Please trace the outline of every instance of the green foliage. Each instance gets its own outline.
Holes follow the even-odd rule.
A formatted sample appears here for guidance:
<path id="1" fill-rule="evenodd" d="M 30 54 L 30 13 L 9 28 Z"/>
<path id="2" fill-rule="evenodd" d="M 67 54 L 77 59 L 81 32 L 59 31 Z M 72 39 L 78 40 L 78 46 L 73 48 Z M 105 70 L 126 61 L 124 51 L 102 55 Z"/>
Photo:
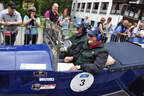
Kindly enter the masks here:
<path id="1" fill-rule="evenodd" d="M 21 13 L 22 17 L 27 14 L 27 9 L 23 9 L 22 7 L 23 5 L 23 1 L 28 2 L 33 2 L 37 10 L 37 15 L 40 16 L 44 16 L 44 12 L 45 14 L 46 10 L 50 10 L 52 6 L 52 4 L 56 2 L 57 3 L 59 4 L 59 11 L 61 14 L 64 9 L 65 8 L 69 8 L 71 11 L 71 8 L 72 0 L 0 0 L 0 3 L 3 3 L 5 8 L 7 8 L 7 5 L 9 1 L 11 1 L 15 2 L 17 6 L 17 10 Z"/>
<path id="2" fill-rule="evenodd" d="M 50 10 L 53 4 L 54 2 L 55 4 L 55 2 L 59 4 L 59 11 L 61 14 L 64 9 L 65 8 L 69 8 L 71 11 L 71 8 L 72 0 L 37 0 L 37 1 L 39 5 L 39 13 L 44 16 L 44 12 L 45 14 L 46 10 Z"/>

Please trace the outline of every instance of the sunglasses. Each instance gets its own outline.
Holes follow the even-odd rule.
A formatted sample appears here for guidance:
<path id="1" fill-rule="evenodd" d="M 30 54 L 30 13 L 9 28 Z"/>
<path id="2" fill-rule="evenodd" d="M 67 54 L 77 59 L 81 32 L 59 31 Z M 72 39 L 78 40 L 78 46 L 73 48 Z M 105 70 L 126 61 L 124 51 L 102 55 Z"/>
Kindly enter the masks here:
<path id="1" fill-rule="evenodd" d="M 107 21 L 105 20 L 100 20 L 103 21 Z"/>
<path id="2" fill-rule="evenodd" d="M 96 37 L 96 35 L 92 35 L 88 34 L 89 37 Z"/>

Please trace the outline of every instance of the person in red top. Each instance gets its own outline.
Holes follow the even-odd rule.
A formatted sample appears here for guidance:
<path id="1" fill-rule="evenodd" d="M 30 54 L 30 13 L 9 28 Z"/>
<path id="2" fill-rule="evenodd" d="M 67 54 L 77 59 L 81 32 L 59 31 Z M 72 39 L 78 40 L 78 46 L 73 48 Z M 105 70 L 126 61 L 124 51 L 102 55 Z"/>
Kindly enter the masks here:
<path id="1" fill-rule="evenodd" d="M 133 24 L 130 28 L 129 30 L 130 34 L 131 37 L 133 34 L 134 29 L 137 27 L 137 23 L 136 22 L 134 23 Z"/>
<path id="2" fill-rule="evenodd" d="M 58 7 L 59 7 L 58 3 L 54 3 L 51 10 L 47 10 L 45 13 L 45 16 L 44 17 L 49 20 L 50 20 L 55 23 L 57 23 L 59 18 Z"/>

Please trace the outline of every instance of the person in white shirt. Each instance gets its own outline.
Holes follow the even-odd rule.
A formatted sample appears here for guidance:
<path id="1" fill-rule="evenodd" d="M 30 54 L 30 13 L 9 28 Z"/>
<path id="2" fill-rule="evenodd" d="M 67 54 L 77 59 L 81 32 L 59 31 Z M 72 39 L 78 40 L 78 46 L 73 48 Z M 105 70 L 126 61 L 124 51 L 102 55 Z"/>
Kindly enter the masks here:
<path id="1" fill-rule="evenodd" d="M 133 34 L 132 37 L 139 37 L 140 35 L 138 34 L 142 32 L 140 31 L 144 29 L 143 28 L 144 24 L 142 23 L 140 23 L 138 27 L 134 28 L 134 29 L 132 33 Z"/>
<path id="2" fill-rule="evenodd" d="M 136 34 L 136 37 L 140 38 L 144 38 L 144 30 L 141 30 L 140 32 Z"/>

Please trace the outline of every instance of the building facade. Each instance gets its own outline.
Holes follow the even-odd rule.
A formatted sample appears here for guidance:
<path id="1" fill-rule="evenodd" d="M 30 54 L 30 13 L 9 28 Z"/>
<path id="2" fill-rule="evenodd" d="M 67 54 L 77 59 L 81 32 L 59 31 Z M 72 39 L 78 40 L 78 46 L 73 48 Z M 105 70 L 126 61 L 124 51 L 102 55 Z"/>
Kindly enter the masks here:
<path id="1" fill-rule="evenodd" d="M 71 14 L 71 16 L 73 16 L 77 18 L 81 18 L 84 19 L 86 15 L 87 16 L 88 16 L 92 23 L 97 22 L 99 21 L 101 17 L 105 17 L 107 19 L 108 17 L 112 17 L 112 24 L 115 25 L 122 19 L 128 19 L 131 23 L 135 22 L 139 22 L 143 20 L 144 20 L 144 4 L 143 6 L 144 0 L 73 0 Z"/>

